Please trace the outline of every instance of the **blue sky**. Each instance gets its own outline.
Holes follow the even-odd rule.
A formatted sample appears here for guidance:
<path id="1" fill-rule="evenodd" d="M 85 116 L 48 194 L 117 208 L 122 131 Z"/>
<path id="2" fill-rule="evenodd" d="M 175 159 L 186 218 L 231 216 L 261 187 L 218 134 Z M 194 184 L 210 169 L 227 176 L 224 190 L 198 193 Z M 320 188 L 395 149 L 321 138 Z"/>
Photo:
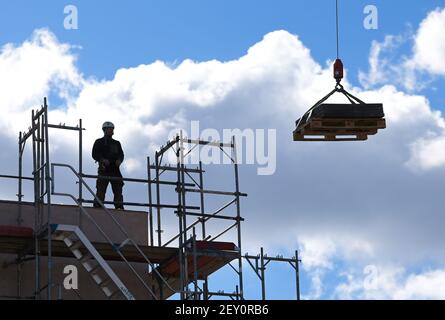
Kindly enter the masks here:
<path id="1" fill-rule="evenodd" d="M 224 62 L 237 60 L 246 55 L 249 48 L 263 41 L 264 35 L 277 30 L 284 30 L 299 37 L 304 47 L 309 49 L 311 57 L 322 68 L 326 68 L 326 61 L 335 59 L 335 0 L 319 0 L 305 1 L 285 0 L 272 1 L 236 0 L 142 1 L 32 1 L 13 1 L 0 4 L 0 44 L 13 43 L 18 46 L 30 37 L 35 29 L 47 28 L 61 42 L 74 46 L 69 53 L 77 57 L 76 67 L 84 79 L 108 80 L 112 84 L 116 71 L 151 64 L 158 60 L 177 66 L 185 59 L 191 59 L 197 63 L 212 60 Z M 385 145 L 384 140 L 378 140 L 367 151 L 359 147 L 351 149 L 341 147 L 339 152 L 329 145 L 322 149 L 303 146 L 297 150 L 286 144 L 279 152 L 278 176 L 258 178 L 246 167 L 246 192 L 253 194 L 251 202 L 246 205 L 248 211 L 275 210 L 277 203 L 257 204 L 262 194 L 260 182 L 283 182 L 292 188 L 296 180 L 301 178 L 296 172 L 288 180 L 283 172 L 296 163 L 303 165 L 311 162 L 313 153 L 325 157 L 334 155 L 340 164 L 335 169 L 339 171 L 349 166 L 356 166 L 362 169 L 377 163 L 382 165 L 382 172 L 396 172 L 393 179 L 386 180 L 383 173 L 369 177 L 375 184 L 369 189 L 376 191 L 383 204 L 391 208 L 390 213 L 413 210 L 412 216 L 423 214 L 422 209 L 440 210 L 440 201 L 430 201 L 424 208 L 414 201 L 402 208 L 393 205 L 392 197 L 403 198 L 405 194 L 392 192 L 421 186 L 423 191 L 409 190 L 405 192 L 426 201 L 437 194 L 444 174 L 440 169 L 443 163 L 439 161 L 438 170 L 413 173 L 404 169 L 405 160 L 399 162 L 395 160 L 409 155 L 414 138 L 409 135 L 440 130 L 440 124 L 432 129 L 426 126 L 411 130 L 410 124 L 400 132 L 398 124 L 387 138 L 392 144 Z M 404 41 L 391 53 L 394 57 L 388 62 L 395 65 L 404 58 L 412 55 L 414 36 L 421 22 L 437 7 L 444 7 L 443 0 L 402 1 L 376 0 L 340 0 L 340 54 L 348 70 L 348 82 L 360 88 L 359 71 L 368 72 L 369 66 L 368 60 L 373 40 L 382 43 L 387 35 L 403 35 Z M 310 234 L 327 226 L 318 223 L 329 215 L 331 210 L 339 215 L 339 220 L 354 217 L 356 211 L 365 208 L 369 215 L 358 221 L 358 232 L 369 232 L 360 229 L 374 214 L 368 202 L 361 207 L 362 195 L 356 195 L 358 205 L 344 216 L 342 211 L 349 211 L 342 205 L 332 207 L 345 185 L 334 191 L 322 187 L 320 192 L 330 204 L 325 207 L 313 206 L 314 200 L 308 192 L 301 195 L 303 209 L 308 211 L 300 218 L 292 217 L 294 203 L 290 191 L 286 201 L 277 196 L 274 201 L 284 201 L 281 208 L 291 223 L 311 225 L 308 229 L 300 230 Z M 342 282 L 342 272 L 358 265 L 361 271 L 361 262 L 351 262 L 348 249 L 344 255 L 333 256 L 330 239 L 323 247 L 329 257 L 328 266 L 302 273 L 302 293 L 308 297 L 333 298 L 336 286 Z M 435 110 L 445 110 L 445 98 L 442 89 L 445 83 L 445 77 L 420 72 L 417 79 L 419 83 L 430 81 L 421 91 L 409 91 L 399 83 L 388 80 L 383 84 L 390 84 L 407 95 L 421 95 L 429 100 L 429 107 Z M 443 267 L 443 260 L 437 255 L 418 250 L 425 260 L 407 258 L 408 262 L 401 262 L 407 274 L 420 274 Z M 293 286 L 279 289 L 279 281 L 293 281 L 292 273 L 286 274 L 279 267 L 272 270 L 269 298 L 294 298 Z M 370 4 L 376 5 L 379 11 L 379 30 L 363 29 L 364 7 Z M 69 4 L 75 5 L 79 12 L 79 30 L 65 30 L 63 8 Z M 271 240 L 270 253 L 291 255 L 297 245 L 308 245 L 294 238 L 284 245 Z M 320 296 L 312 293 L 317 272 L 321 272 L 326 289 Z M 263 128 L 272 126 L 261 113 L 257 122 L 245 120 L 247 125 Z M 352 156 L 350 161 L 341 158 L 343 154 L 351 155 L 363 152 L 368 160 L 358 163 Z M 68 103 L 54 94 L 50 96 L 52 102 L 63 106 Z M 328 179 L 343 179 L 342 174 L 328 172 Z M 390 220 L 389 215 L 379 218 L 383 229 Z M 220 107 L 230 103 L 230 98 L 210 105 Z M 380 82 L 371 97 L 388 94 L 379 91 Z M 308 92 L 314 94 L 312 77 L 308 82 Z M 352 224 L 345 227 L 353 235 L 357 226 Z M 387 181 L 388 186 L 379 192 L 380 181 Z M 258 290 L 249 292 L 250 297 L 260 297 Z M 401 142 L 392 137 L 398 135 L 409 138 Z M 287 42 L 295 44 L 295 40 L 281 35 Z M 251 216 L 255 226 L 261 226 L 255 216 Z M 302 176 L 311 181 L 310 170 Z M 240 101 L 255 102 L 241 95 Z M 283 117 L 297 112 L 285 110 Z M 432 194 L 427 190 L 428 186 L 436 186 Z M 384 262 L 403 260 L 398 256 Z M 418 237 L 429 235 L 426 228 Z M 213 113 L 212 109 L 207 113 L 200 109 L 206 117 Z M 371 238 L 379 238 L 377 230 Z M 274 114 L 264 113 L 274 120 Z M 351 272 L 350 277 L 356 276 L 356 271 Z M 405 228 L 412 231 L 413 224 Z M 252 274 L 247 278 L 256 281 Z M 199 113 L 191 113 L 191 119 Z M 83 101 L 73 104 L 81 106 Z M 316 100 L 316 95 L 308 100 Z M 215 113 L 224 117 L 225 113 Z M 262 213 L 261 218 L 269 217 Z"/>
<path id="2" fill-rule="evenodd" d="M 2 4 L 0 27 L 0 39 L 2 43 L 24 41 L 35 28 L 49 27 L 61 41 L 82 46 L 79 68 L 87 75 L 110 78 L 118 68 L 148 63 L 158 59 L 173 62 L 188 58 L 199 61 L 215 59 L 226 60 L 237 58 L 246 53 L 247 48 L 260 40 L 267 32 L 282 29 L 299 35 L 306 46 L 310 48 L 315 59 L 321 63 L 329 59 L 335 58 L 334 1 L 323 0 L 307 1 L 255 1 L 251 0 L 205 1 L 201 0 L 181 1 L 140 1 L 112 2 L 103 0 L 93 1 L 57 1 L 44 0 L 37 2 L 21 0 Z M 341 55 L 354 75 L 357 68 L 366 66 L 371 40 L 382 40 L 385 34 L 399 34 L 406 31 L 408 25 L 416 26 L 433 9 L 444 4 L 441 0 L 406 1 L 354 1 L 346 0 L 340 2 L 341 28 Z M 362 28 L 363 8 L 370 3 L 379 7 L 379 29 L 370 31 Z M 63 25 L 63 10 L 66 4 L 75 4 L 79 10 L 79 30 L 64 30 Z"/>
<path id="3" fill-rule="evenodd" d="M 209 1 L 200 0 L 182 1 L 152 1 L 134 0 L 125 2 L 89 1 L 54 2 L 49 0 L 34 2 L 21 0 L 2 4 L 0 42 L 19 42 L 29 36 L 31 30 L 47 27 L 56 34 L 59 40 L 81 46 L 78 66 L 86 76 L 109 79 L 113 77 L 116 70 L 122 67 L 130 67 L 159 60 L 175 63 L 187 59 L 202 61 L 215 59 L 223 61 L 234 59 L 245 54 L 247 49 L 262 38 L 267 32 L 283 29 L 298 35 L 317 61 L 323 64 L 326 60 L 335 58 L 334 1 L 318 0 L 309 2 L 288 0 L 268 1 L 245 0 Z M 366 67 L 371 40 L 381 41 L 386 34 L 404 34 L 419 24 L 429 11 L 444 4 L 439 0 L 412 1 L 408 3 L 401 1 L 383 1 L 351 0 L 340 2 L 341 56 L 350 73 L 350 79 L 354 85 L 357 81 L 357 71 Z M 66 4 L 75 4 L 79 10 L 79 30 L 64 30 L 63 25 L 63 10 Z M 364 17 L 363 10 L 367 4 L 375 4 L 379 10 L 379 30 L 367 30 L 362 27 Z M 429 92 L 431 101 L 443 104 L 445 100 L 434 92 Z M 407 55 L 409 47 L 397 53 Z"/>

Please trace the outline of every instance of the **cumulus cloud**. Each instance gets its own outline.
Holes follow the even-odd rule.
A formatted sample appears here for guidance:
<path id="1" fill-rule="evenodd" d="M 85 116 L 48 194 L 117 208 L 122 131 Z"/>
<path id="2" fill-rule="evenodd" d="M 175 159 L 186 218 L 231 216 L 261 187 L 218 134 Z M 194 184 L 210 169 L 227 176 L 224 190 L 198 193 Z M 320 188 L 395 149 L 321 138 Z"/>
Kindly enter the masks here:
<path id="1" fill-rule="evenodd" d="M 445 27 L 445 9 L 438 8 L 430 13 L 423 21 L 420 26 L 415 37 L 414 52 L 413 57 L 410 62 L 417 69 L 434 75 L 445 76 L 445 35 L 443 31 Z M 423 170 L 428 170 L 443 167 L 445 163 L 445 152 L 443 148 L 445 144 L 445 134 L 443 131 L 439 132 L 434 132 L 428 131 L 425 136 L 413 142 L 411 147 L 413 156 L 409 163 L 413 167 Z"/>
<path id="2" fill-rule="evenodd" d="M 359 261 L 361 256 L 368 258 L 374 254 L 372 244 L 366 242 L 360 239 L 359 235 L 354 236 L 348 235 L 344 236 L 340 235 L 335 236 L 324 234 L 303 235 L 299 239 L 299 251 L 304 260 L 302 264 L 302 269 L 310 276 L 310 287 L 306 289 L 303 299 L 314 300 L 325 296 L 329 288 L 323 284 L 325 279 L 329 273 L 337 269 L 334 261 L 348 261 L 352 260 Z"/>
<path id="3" fill-rule="evenodd" d="M 440 145 L 430 146 L 432 139 L 442 139 L 445 126 L 441 113 L 433 108 L 426 97 L 402 91 L 380 76 L 374 65 L 374 81 L 385 85 L 377 87 L 354 88 L 345 79 L 345 86 L 367 102 L 384 102 L 389 127 L 365 143 L 307 144 L 292 142 L 293 122 L 334 85 L 330 64 L 322 66 L 313 59 L 310 52 L 297 36 L 284 31 L 270 32 L 238 59 L 224 62 L 214 61 L 199 62 L 186 60 L 173 67 L 161 61 L 147 62 L 136 67 L 118 69 L 113 78 L 98 80 L 85 78 L 75 65 L 76 57 L 73 46 L 60 43 L 49 30 L 37 30 L 29 40 L 20 45 L 5 45 L 0 56 L 1 75 L 0 82 L 8 85 L 9 90 L 1 99 L 0 107 L 11 115 L 12 121 L 0 120 L 0 128 L 9 132 L 24 130 L 28 126 L 30 109 L 40 104 L 42 97 L 51 93 L 59 95 L 64 103 L 63 108 L 51 108 L 50 122 L 74 124 L 82 117 L 85 128 L 84 154 L 86 171 L 94 171 L 94 163 L 89 157 L 91 145 L 101 133 L 100 124 L 106 120 L 116 122 L 116 138 L 122 141 L 126 154 L 124 175 L 144 176 L 145 158 L 167 140 L 167 134 L 177 128 L 187 128 L 191 120 L 200 120 L 201 128 L 277 129 L 277 172 L 274 176 L 258 177 L 254 166 L 241 166 L 241 188 L 251 196 L 242 203 L 242 212 L 247 221 L 243 226 L 245 250 L 254 251 L 260 244 L 270 249 L 301 245 L 304 270 L 312 275 L 313 290 L 310 297 L 324 297 L 323 276 L 336 269 L 335 258 L 352 263 L 368 263 L 374 260 L 410 264 L 426 257 L 442 263 L 445 245 L 441 227 L 445 220 L 439 213 L 442 205 L 439 191 L 445 175 L 439 171 L 433 175 L 423 172 L 425 168 L 438 168 L 441 164 Z M 76 159 L 75 138 L 69 132 L 51 136 L 53 160 L 71 163 Z M 6 169 L 14 169 L 15 157 L 13 152 L 3 155 Z M 1 142 L 6 150 L 15 150 L 15 136 L 9 136 Z M 231 177 L 220 174 L 212 184 L 218 189 L 217 181 L 229 186 Z M 132 197 L 146 197 L 146 190 L 136 190 L 126 187 Z M 177 229 L 175 225 L 164 232 L 166 237 Z M 354 294 L 357 290 L 345 287 L 344 292 Z M 374 57 L 379 56 L 379 48 L 374 48 Z M 439 154 L 432 161 L 431 150 Z"/>
<path id="4" fill-rule="evenodd" d="M 19 45 L 9 44 L 4 45 L 0 51 L 0 84 L 3 89 L 0 98 L 0 103 L 3 114 L 8 114 L 8 117 L 2 117 L 0 121 L 0 127 L 5 134 L 11 133 L 16 134 L 21 128 L 25 113 L 29 113 L 31 106 L 38 106 L 42 100 L 42 95 L 52 92 L 65 99 L 69 98 L 73 92 L 82 85 L 83 79 L 75 65 L 76 57 L 72 52 L 73 47 L 67 44 L 63 44 L 58 41 L 53 33 L 45 29 L 40 29 L 35 31 L 30 39 Z"/>
<path id="5" fill-rule="evenodd" d="M 393 85 L 400 86 L 410 92 L 423 90 L 430 86 L 436 76 L 445 76 L 445 37 L 443 31 L 445 24 L 445 9 L 438 8 L 430 12 L 421 23 L 417 31 L 401 35 L 387 35 L 382 42 L 373 41 L 369 57 L 369 69 L 368 73 L 359 72 L 360 83 L 367 89 L 381 90 L 377 87 L 384 85 Z M 439 111 L 424 111 L 429 108 L 428 103 L 423 96 L 417 96 L 417 105 L 414 109 L 405 103 L 399 111 L 410 114 L 412 119 L 416 121 L 428 115 L 433 124 L 423 128 L 423 132 L 418 134 L 418 138 L 413 140 L 410 146 L 411 152 L 411 157 L 406 163 L 409 168 L 416 170 L 429 170 L 442 167 L 445 163 L 445 153 L 443 148 L 445 137 L 443 118 Z M 402 45 L 412 44 L 411 55 L 401 55 L 400 50 Z M 419 112 L 417 108 L 421 103 L 423 111 Z M 414 99 L 415 95 L 409 94 L 410 98 Z M 405 94 L 398 91 L 397 95 Z M 402 121 L 407 121 L 403 116 Z"/>
<path id="6" fill-rule="evenodd" d="M 394 79 L 399 84 L 405 84 L 405 88 L 409 86 L 412 89 L 411 81 L 413 77 L 403 77 L 409 72 L 413 70 L 405 67 L 409 66 L 406 63 L 394 64 L 394 55 L 390 53 L 394 53 L 406 39 L 402 36 L 387 35 L 382 42 L 376 41 L 377 40 L 372 41 L 369 57 L 369 69 L 367 73 L 360 71 L 359 74 L 359 80 L 362 86 L 368 89 L 376 87 L 383 84 L 387 84 L 390 82 L 394 83 Z"/>
<path id="7" fill-rule="evenodd" d="M 419 69 L 421 69 L 437 75 L 445 75 L 445 33 L 442 31 L 445 30 L 445 8 L 437 8 L 437 9 L 429 13 L 427 17 L 422 21 L 415 37 L 413 61 Z"/>
<path id="8" fill-rule="evenodd" d="M 340 299 L 351 299 L 384 300 L 388 299 L 397 300 L 413 300 L 424 299 L 443 300 L 445 297 L 445 270 L 441 269 L 434 270 L 430 270 L 420 273 L 408 273 L 404 268 L 395 266 L 381 266 L 369 265 L 363 268 L 362 272 L 345 272 L 343 275 L 347 281 L 337 286 L 334 293 L 333 298 Z"/>
<path id="9" fill-rule="evenodd" d="M 418 29 L 414 32 L 410 30 L 401 35 L 387 35 L 383 41 L 373 41 L 371 47 L 369 59 L 369 69 L 367 73 L 361 71 L 359 74 L 359 79 L 362 85 L 366 88 L 376 88 L 377 86 L 391 83 L 400 86 L 409 91 L 420 91 L 428 87 L 434 80 L 435 76 L 445 76 L 445 36 L 443 32 L 445 25 L 445 8 L 438 8 L 428 14 L 426 18 L 422 21 Z M 407 54 L 400 54 L 401 50 L 403 46 L 410 46 Z"/>
<path id="10" fill-rule="evenodd" d="M 443 167 L 445 164 L 445 156 L 444 152 L 445 142 L 445 136 L 443 133 L 438 135 L 439 134 L 430 133 L 425 137 L 419 139 L 412 143 L 411 147 L 412 153 L 412 157 L 407 163 L 407 165 L 415 169 L 420 170 L 431 170 L 437 168 Z"/>

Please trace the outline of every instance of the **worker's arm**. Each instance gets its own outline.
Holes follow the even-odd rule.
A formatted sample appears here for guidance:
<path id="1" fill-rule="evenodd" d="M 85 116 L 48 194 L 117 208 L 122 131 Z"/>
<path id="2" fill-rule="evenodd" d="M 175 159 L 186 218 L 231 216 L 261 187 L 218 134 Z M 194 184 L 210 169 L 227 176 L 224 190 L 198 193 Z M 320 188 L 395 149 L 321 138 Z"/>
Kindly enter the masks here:
<path id="1" fill-rule="evenodd" d="M 101 149 L 101 139 L 97 139 L 93 146 L 92 155 L 93 159 L 100 164 L 100 168 L 104 169 L 104 168 L 109 166 L 110 165 L 110 161 L 109 160 L 104 158 L 103 149 L 102 147 Z"/>
<path id="2" fill-rule="evenodd" d="M 92 152 L 92 156 L 95 161 L 100 162 L 103 160 L 102 155 L 102 153 L 100 149 L 100 140 L 96 140 L 93 146 Z"/>
<path id="3" fill-rule="evenodd" d="M 119 152 L 118 160 L 120 163 L 121 164 L 124 160 L 124 153 L 122 148 L 120 142 L 118 142 Z"/>

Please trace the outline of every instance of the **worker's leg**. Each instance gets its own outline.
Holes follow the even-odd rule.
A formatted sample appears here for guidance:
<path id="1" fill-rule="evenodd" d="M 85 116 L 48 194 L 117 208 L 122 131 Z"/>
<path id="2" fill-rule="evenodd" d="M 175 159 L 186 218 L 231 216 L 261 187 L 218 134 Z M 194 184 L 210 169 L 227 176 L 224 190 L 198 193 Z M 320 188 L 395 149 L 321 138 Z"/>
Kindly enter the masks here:
<path id="1" fill-rule="evenodd" d="M 109 180 L 98 178 L 96 184 L 96 197 L 103 202 L 105 201 L 106 192 L 109 182 Z M 95 198 L 94 203 L 94 207 L 98 208 L 100 207 L 99 203 L 98 203 Z M 103 175 L 103 172 L 99 172 L 99 176 Z"/>
<path id="2" fill-rule="evenodd" d="M 123 202 L 123 193 L 122 195 L 123 187 L 124 183 L 121 181 L 112 181 L 111 183 L 113 192 L 114 194 L 114 204 L 116 209 L 124 209 Z"/>
<path id="3" fill-rule="evenodd" d="M 114 204 L 116 209 L 124 209 L 123 202 L 123 190 L 124 182 L 122 181 L 111 181 L 112 188 L 114 195 Z M 121 175 L 120 170 L 118 170 L 116 174 L 112 176 L 114 176 L 122 178 L 122 173 Z"/>

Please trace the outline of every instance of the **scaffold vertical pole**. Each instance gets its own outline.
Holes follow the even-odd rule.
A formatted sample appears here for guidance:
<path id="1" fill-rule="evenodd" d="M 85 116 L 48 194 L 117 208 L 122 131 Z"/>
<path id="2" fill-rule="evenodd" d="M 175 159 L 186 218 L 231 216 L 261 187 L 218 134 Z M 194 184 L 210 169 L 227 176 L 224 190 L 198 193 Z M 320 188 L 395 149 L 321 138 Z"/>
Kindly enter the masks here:
<path id="1" fill-rule="evenodd" d="M 52 262 L 52 246 L 51 213 L 51 187 L 50 164 L 49 140 L 48 125 L 48 111 L 47 98 L 44 98 L 44 106 L 45 110 L 44 115 L 45 133 L 45 137 L 44 141 L 45 145 L 45 174 L 46 194 L 47 200 L 47 232 L 48 240 L 47 238 L 48 246 L 48 254 L 47 258 L 48 266 L 48 300 L 52 300 L 52 290 L 53 286 L 52 282 L 52 273 L 53 269 Z"/>
<path id="2" fill-rule="evenodd" d="M 178 139 L 177 139 L 176 145 L 177 149 L 175 150 L 177 163 L 177 186 L 178 206 L 177 210 L 179 225 L 179 235 L 178 239 L 179 243 L 178 242 L 179 252 L 179 269 L 180 277 L 180 296 L 181 300 L 185 300 L 184 287 L 185 289 L 184 280 L 184 271 L 183 242 L 184 244 L 183 237 L 183 222 L 182 218 L 183 210 L 182 203 L 181 186 L 182 188 L 181 181 L 181 171 L 180 152 L 178 144 Z M 155 166 L 158 168 L 158 165 Z"/>
<path id="3" fill-rule="evenodd" d="M 17 222 L 20 227 L 22 223 L 22 208 L 21 204 L 23 196 L 22 191 L 22 186 L 23 178 L 22 180 L 23 164 L 23 157 L 22 142 L 22 138 L 23 136 L 21 131 L 19 134 L 19 140 L 18 147 L 19 145 L 18 162 L 18 191 L 17 195 L 18 201 L 18 211 Z"/>
<path id="4" fill-rule="evenodd" d="M 78 140 L 79 138 L 79 143 L 78 148 L 79 146 L 79 160 L 78 158 L 79 166 L 79 173 L 78 171 L 79 176 L 78 185 L 79 183 L 78 189 L 79 187 L 79 201 L 82 205 L 83 201 L 83 185 L 81 181 L 81 179 L 83 175 L 83 159 L 82 155 L 83 147 L 83 128 L 82 119 L 79 119 L 79 133 Z M 80 207 L 79 209 L 79 225 L 81 228 L 82 224 L 82 213 Z"/>
<path id="5" fill-rule="evenodd" d="M 193 257 L 194 277 L 194 300 L 199 300 L 198 291 L 198 270 L 197 257 L 196 238 L 196 231 L 194 226 L 193 229 L 193 238 L 192 243 Z"/>
<path id="6" fill-rule="evenodd" d="M 201 192 L 200 193 L 201 214 L 205 214 L 204 197 L 204 192 L 202 192 L 204 189 L 203 175 L 202 166 L 202 161 L 199 161 L 199 186 Z M 202 230 L 202 237 L 203 241 L 206 237 L 205 220 L 206 219 L 201 218 Z"/>
<path id="7" fill-rule="evenodd" d="M 239 281 L 239 294 L 242 301 L 244 298 L 243 282 L 242 259 L 242 253 L 241 255 L 242 250 L 241 227 L 241 219 L 240 196 L 239 175 L 238 164 L 237 153 L 235 137 L 233 135 L 232 140 L 232 160 L 234 163 L 235 176 L 236 198 L 237 229 L 238 235 L 238 247 L 240 251 L 239 254 L 238 264 L 239 270 L 238 269 Z"/>
<path id="8" fill-rule="evenodd" d="M 298 251 L 297 249 L 295 252 L 295 254 L 296 262 L 295 260 L 296 266 L 296 286 L 297 300 L 300 300 L 300 282 L 299 265 L 299 261 L 300 263 Z"/>
<path id="9" fill-rule="evenodd" d="M 34 196 L 34 230 L 36 231 L 34 235 L 35 267 L 35 299 L 38 300 L 40 293 L 40 263 L 39 242 L 39 238 L 37 233 L 39 226 L 38 220 L 39 214 L 39 209 L 38 192 L 39 182 L 38 178 L 37 167 L 39 159 L 36 143 L 37 143 L 36 130 L 39 129 L 35 122 L 35 112 L 33 109 L 31 118 L 32 122 L 32 127 L 31 131 L 32 135 L 33 172 Z"/>
<path id="10" fill-rule="evenodd" d="M 200 159 L 199 164 L 199 185 L 201 192 L 200 194 L 201 214 L 205 214 L 205 196 L 203 190 L 204 192 L 204 184 L 203 169 L 202 162 Z M 202 240 L 205 240 L 206 236 L 206 227 L 205 222 L 206 224 L 206 219 L 201 217 L 202 236 Z M 204 288 L 208 288 L 208 279 L 207 276 L 204 280 Z M 204 292 L 203 298 L 204 300 L 208 300 L 208 296 L 209 295 Z"/>
<path id="11" fill-rule="evenodd" d="M 264 251 L 263 247 L 261 247 L 260 252 L 260 268 L 261 280 L 262 296 L 262 300 L 266 300 L 266 295 L 265 276 L 265 270 L 264 255 Z"/>
<path id="12" fill-rule="evenodd" d="M 181 233 L 183 240 L 184 245 L 187 241 L 187 222 L 185 209 L 186 205 L 185 177 L 184 151 L 183 135 L 183 131 L 181 129 L 179 143 L 177 143 L 178 150 L 180 159 L 180 192 L 182 199 L 181 205 L 183 209 L 182 216 L 182 221 L 183 233 Z M 183 264 L 185 286 L 187 294 L 187 299 L 189 294 L 189 287 L 188 264 L 188 253 L 185 247 L 184 250 Z"/>
<path id="13" fill-rule="evenodd" d="M 160 186 L 159 182 L 160 178 L 159 168 L 160 164 L 159 158 L 159 154 L 157 151 L 155 154 L 155 163 L 156 167 L 155 171 L 156 177 L 156 189 L 157 209 L 157 226 L 158 246 L 160 247 L 162 246 L 162 242 L 161 233 L 162 232 L 161 227 L 161 210 L 160 205 L 159 207 L 161 201 L 160 198 Z"/>
<path id="14" fill-rule="evenodd" d="M 148 210 L 149 218 L 149 234 L 150 232 L 149 240 L 150 246 L 154 246 L 154 240 L 153 231 L 154 233 L 153 226 L 153 219 L 152 198 L 152 187 L 151 174 L 150 161 L 150 157 L 147 157 L 147 176 L 148 182 L 147 186 L 148 188 L 148 196 L 149 206 Z"/>

